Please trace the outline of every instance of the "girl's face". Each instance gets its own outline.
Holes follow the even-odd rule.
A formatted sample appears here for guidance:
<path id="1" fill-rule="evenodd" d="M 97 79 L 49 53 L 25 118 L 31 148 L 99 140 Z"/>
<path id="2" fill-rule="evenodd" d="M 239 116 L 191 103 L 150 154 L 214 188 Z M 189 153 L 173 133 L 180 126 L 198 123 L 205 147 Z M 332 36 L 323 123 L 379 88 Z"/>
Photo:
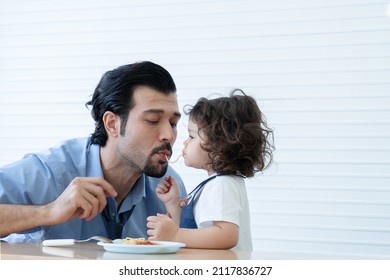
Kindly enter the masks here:
<path id="1" fill-rule="evenodd" d="M 183 157 L 187 166 L 199 169 L 203 169 L 208 171 L 210 176 L 213 172 L 210 168 L 210 159 L 208 156 L 208 152 L 204 150 L 201 146 L 205 143 L 205 136 L 200 137 L 198 125 L 194 122 L 190 118 L 188 126 L 188 130 L 189 136 L 184 142 Z"/>

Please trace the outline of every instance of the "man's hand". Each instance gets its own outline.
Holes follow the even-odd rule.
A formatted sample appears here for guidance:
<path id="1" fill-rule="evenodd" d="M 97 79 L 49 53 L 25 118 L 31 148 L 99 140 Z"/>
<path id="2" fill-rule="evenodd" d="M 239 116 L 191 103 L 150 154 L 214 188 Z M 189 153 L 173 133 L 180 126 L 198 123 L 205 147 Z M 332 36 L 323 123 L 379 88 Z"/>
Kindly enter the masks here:
<path id="1" fill-rule="evenodd" d="M 107 204 L 106 197 L 111 196 L 115 197 L 117 194 L 112 185 L 102 178 L 98 177 L 76 177 L 69 185 L 61 195 L 47 206 L 49 224 L 58 224 L 63 223 L 78 217 L 88 220 L 88 221 L 94 218 L 99 213 L 101 213 Z"/>

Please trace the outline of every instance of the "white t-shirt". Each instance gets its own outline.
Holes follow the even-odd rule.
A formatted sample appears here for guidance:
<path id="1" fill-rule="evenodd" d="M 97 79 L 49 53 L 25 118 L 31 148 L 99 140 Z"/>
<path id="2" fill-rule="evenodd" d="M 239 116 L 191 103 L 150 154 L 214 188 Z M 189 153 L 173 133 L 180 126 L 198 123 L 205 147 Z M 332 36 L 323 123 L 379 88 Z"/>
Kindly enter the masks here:
<path id="1" fill-rule="evenodd" d="M 233 248 L 245 251 L 253 251 L 251 234 L 249 206 L 244 178 L 240 176 L 230 175 L 226 175 L 222 176 L 218 176 L 214 179 L 210 181 L 204 186 L 202 191 L 194 206 L 194 217 L 199 229 L 211 226 L 214 221 L 224 221 L 236 224 L 239 228 L 239 239 L 237 245 Z"/>

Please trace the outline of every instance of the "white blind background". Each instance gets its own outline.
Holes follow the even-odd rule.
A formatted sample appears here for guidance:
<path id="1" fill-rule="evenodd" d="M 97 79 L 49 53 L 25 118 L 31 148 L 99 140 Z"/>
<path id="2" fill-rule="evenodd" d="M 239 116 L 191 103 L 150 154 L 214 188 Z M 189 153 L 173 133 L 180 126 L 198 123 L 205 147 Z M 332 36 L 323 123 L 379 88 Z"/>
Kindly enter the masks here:
<path id="1" fill-rule="evenodd" d="M 0 166 L 16 160 L 28 152 L 38 151 L 70 138 L 88 136 L 93 130 L 93 122 L 85 105 L 103 73 L 120 65 L 141 60 L 151 60 L 168 68 L 177 83 L 180 106 L 193 103 L 200 97 L 238 87 L 255 97 L 275 132 L 275 163 L 271 169 L 247 182 L 251 207 L 252 229 L 255 250 L 277 252 L 321 254 L 350 258 L 390 258 L 390 18 L 386 15 L 388 0 L 298 0 L 256 1 L 212 0 L 130 1 L 77 0 L 60 1 L 2 0 L 0 7 Z M 190 189 L 207 174 L 186 167 L 180 162 L 175 165 Z M 187 135 L 185 118 L 181 123 L 175 150 L 177 156 Z"/>

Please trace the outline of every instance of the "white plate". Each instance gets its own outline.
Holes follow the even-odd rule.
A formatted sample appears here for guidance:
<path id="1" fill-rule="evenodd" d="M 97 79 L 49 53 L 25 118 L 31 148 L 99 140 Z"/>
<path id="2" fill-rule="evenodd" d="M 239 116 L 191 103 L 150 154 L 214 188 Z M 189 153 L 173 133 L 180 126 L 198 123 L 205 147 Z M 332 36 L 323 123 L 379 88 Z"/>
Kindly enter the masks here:
<path id="1" fill-rule="evenodd" d="M 105 250 L 111 252 L 123 253 L 140 254 L 163 254 L 176 253 L 180 248 L 185 247 L 184 243 L 173 242 L 163 241 L 155 241 L 153 245 L 137 245 L 118 243 L 112 243 L 98 242 L 97 244 L 104 247 Z"/>

